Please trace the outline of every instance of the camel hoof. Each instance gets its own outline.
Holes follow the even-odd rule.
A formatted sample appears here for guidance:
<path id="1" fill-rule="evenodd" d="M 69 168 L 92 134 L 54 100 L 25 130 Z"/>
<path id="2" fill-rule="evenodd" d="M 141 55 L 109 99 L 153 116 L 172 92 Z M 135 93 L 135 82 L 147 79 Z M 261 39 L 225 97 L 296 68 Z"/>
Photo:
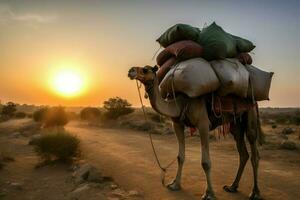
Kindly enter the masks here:
<path id="1" fill-rule="evenodd" d="M 263 200 L 263 199 L 260 195 L 259 193 L 252 192 L 249 197 L 249 200 Z"/>
<path id="2" fill-rule="evenodd" d="M 173 182 L 167 185 L 167 188 L 171 191 L 177 191 L 181 190 L 181 188 L 180 184 L 177 184 L 176 181 L 173 181 Z"/>
<path id="3" fill-rule="evenodd" d="M 223 187 L 224 191 L 231 193 L 235 193 L 238 192 L 237 188 L 239 187 L 233 186 L 228 186 L 226 185 Z"/>
<path id="4" fill-rule="evenodd" d="M 214 194 L 205 193 L 201 198 L 201 200 L 216 200 L 216 198 Z"/>

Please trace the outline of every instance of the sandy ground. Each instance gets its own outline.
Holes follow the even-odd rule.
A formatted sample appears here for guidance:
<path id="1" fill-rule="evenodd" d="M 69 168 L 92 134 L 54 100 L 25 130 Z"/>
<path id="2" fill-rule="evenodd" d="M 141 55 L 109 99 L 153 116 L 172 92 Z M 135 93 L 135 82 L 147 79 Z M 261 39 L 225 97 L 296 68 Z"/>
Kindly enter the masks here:
<path id="1" fill-rule="evenodd" d="M 14 137 L 13 135 L 17 129 L 31 122 L 30 120 L 13 120 L 6 122 L 0 124 L 0 150 L 8 156 L 13 157 L 15 161 L 7 163 L 5 167 L 0 172 L 0 189 L 1 194 L 0 199 L 14 199 L 18 200 L 41 199 L 64 199 L 65 195 L 71 190 L 73 186 L 65 181 L 70 175 L 68 168 L 66 165 L 47 166 L 39 169 L 35 169 L 36 164 L 39 162 L 38 158 L 33 150 L 32 146 L 28 146 L 28 139 L 24 137 Z M 11 186 L 16 183 L 22 186 Z"/>
<path id="2" fill-rule="evenodd" d="M 116 129 L 107 129 L 92 127 L 76 122 L 72 122 L 65 128 L 80 138 L 84 159 L 101 170 L 105 176 L 111 176 L 120 187 L 126 190 L 137 190 L 145 199 L 158 200 L 191 200 L 200 198 L 205 189 L 205 176 L 200 164 L 200 142 L 198 137 L 187 137 L 186 163 L 184 167 L 182 183 L 183 191 L 170 192 L 160 184 L 160 172 L 157 167 L 149 141 L 148 135 L 144 132 Z M 71 172 L 69 166 L 58 164 L 37 169 L 33 168 L 39 161 L 32 147 L 28 145 L 28 137 L 14 137 L 13 133 L 19 128 L 31 122 L 27 120 L 13 120 L 0 124 L 0 150 L 16 160 L 8 163 L 0 172 L 0 199 L 16 200 L 20 199 L 47 200 L 54 200 L 66 199 L 67 194 L 73 189 L 74 185 L 69 182 Z M 290 200 L 300 199 L 300 150 L 292 151 L 279 149 L 267 145 L 260 148 L 261 155 L 260 176 L 260 189 L 264 199 L 273 200 L 285 199 Z M 252 170 L 249 161 L 247 165 L 237 194 L 229 194 L 222 190 L 223 185 L 231 183 L 235 175 L 238 163 L 238 156 L 233 139 L 229 135 L 224 139 L 211 142 L 212 174 L 214 189 L 219 200 L 238 200 L 247 199 L 252 187 Z M 154 135 L 154 142 L 161 160 L 165 165 L 177 156 L 177 142 L 174 135 Z M 171 181 L 176 172 L 176 163 L 168 170 L 167 181 Z M 13 183 L 22 183 L 22 189 L 11 185 Z M 3 192 L 7 195 L 2 196 Z"/>
<path id="3" fill-rule="evenodd" d="M 113 177 L 122 187 L 135 188 L 141 192 L 143 192 L 146 199 L 168 199 L 185 200 L 200 199 L 201 196 L 205 189 L 205 179 L 203 171 L 200 164 L 200 145 L 199 138 L 195 137 L 191 137 L 187 138 L 186 161 L 184 168 L 182 183 L 183 190 L 178 192 L 171 192 L 161 186 L 160 179 L 160 172 L 156 165 L 147 134 L 128 130 L 118 130 L 94 128 L 76 124 L 70 124 L 67 128 L 82 139 L 82 145 L 84 154 L 89 161 L 100 168 L 105 173 Z M 259 173 L 259 180 L 261 192 L 264 199 L 273 200 L 291 200 L 300 199 L 300 152 L 261 147 L 261 159 Z M 239 193 L 235 194 L 231 194 L 227 193 L 222 190 L 223 185 L 228 184 L 234 179 L 238 164 L 238 156 L 233 139 L 229 135 L 227 138 L 211 143 L 212 173 L 213 184 L 217 196 L 219 200 L 226 200 L 230 199 L 235 200 L 247 199 L 252 187 L 252 171 L 250 162 L 248 162 L 240 184 Z M 154 142 L 163 163 L 169 163 L 177 154 L 177 143 L 174 135 L 154 135 Z M 169 171 L 167 177 L 169 181 L 176 174 L 176 163 Z"/>
<path id="4" fill-rule="evenodd" d="M 36 168 L 40 161 L 33 149 L 28 143 L 30 137 L 17 134 L 21 128 L 32 124 L 31 120 L 26 119 L 24 120 L 11 120 L 6 122 L 0 123 L 0 153 L 15 160 L 4 164 L 6 165 L 0 171 L 0 200 L 63 200 L 67 199 L 78 200 L 119 200 L 123 199 L 130 200 L 136 200 L 143 199 L 142 195 L 135 193 L 132 196 L 128 197 L 129 192 L 135 192 L 135 190 L 125 191 L 114 182 L 110 180 L 99 183 L 85 182 L 81 184 L 75 184 L 72 179 L 73 165 L 58 163 L 54 163 L 42 167 Z M 80 188 L 88 188 L 83 191 L 75 192 L 80 190 Z M 89 163 L 85 160 L 80 160 L 85 163 Z M 114 185 L 114 189 L 112 189 L 112 185 Z"/>

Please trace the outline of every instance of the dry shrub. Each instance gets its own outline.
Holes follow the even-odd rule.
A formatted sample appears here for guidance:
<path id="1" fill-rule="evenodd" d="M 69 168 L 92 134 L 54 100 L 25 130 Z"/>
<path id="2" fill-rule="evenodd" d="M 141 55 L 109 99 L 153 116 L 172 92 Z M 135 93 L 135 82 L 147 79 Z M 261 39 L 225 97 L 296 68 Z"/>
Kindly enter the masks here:
<path id="1" fill-rule="evenodd" d="M 278 112 L 261 112 L 260 115 L 263 123 L 268 124 L 274 124 L 272 123 L 281 124 L 289 124 L 300 125 L 300 110 L 298 109 L 296 109 L 296 110 L 288 112 L 285 112 L 278 110 Z"/>
<path id="2" fill-rule="evenodd" d="M 78 138 L 67 132 L 61 129 L 62 130 L 57 130 L 48 132 L 41 135 L 43 136 L 40 137 L 35 139 L 33 143 L 35 146 L 35 150 L 41 158 L 45 161 L 57 160 L 65 162 L 65 161 L 69 161 L 73 158 L 79 155 L 80 149 L 80 145 L 79 147 L 80 142 Z"/>
<path id="3" fill-rule="evenodd" d="M 42 122 L 43 121 L 48 110 L 48 107 L 44 107 L 42 108 L 41 108 L 37 110 L 33 113 L 33 117 L 34 121 L 38 122 Z"/>
<path id="4" fill-rule="evenodd" d="M 26 117 L 26 113 L 24 112 L 17 112 L 16 114 L 15 112 L 15 117 L 19 119 L 22 119 Z"/>
<path id="5" fill-rule="evenodd" d="M 91 121 L 95 121 L 99 120 L 101 116 L 101 112 L 98 108 L 94 107 L 87 107 L 83 109 L 82 109 L 80 113 L 80 117 L 82 120 Z"/>
<path id="6" fill-rule="evenodd" d="M 36 122 L 40 122 L 46 127 L 64 126 L 65 125 L 67 124 L 69 120 L 68 118 L 68 114 L 65 110 L 64 107 L 59 106 L 57 107 L 50 107 L 52 108 L 45 107 L 38 110 L 33 113 L 33 117 Z"/>
<path id="7" fill-rule="evenodd" d="M 159 123 L 164 123 L 165 121 L 165 117 L 157 113 L 147 113 L 147 114 L 152 121 Z"/>

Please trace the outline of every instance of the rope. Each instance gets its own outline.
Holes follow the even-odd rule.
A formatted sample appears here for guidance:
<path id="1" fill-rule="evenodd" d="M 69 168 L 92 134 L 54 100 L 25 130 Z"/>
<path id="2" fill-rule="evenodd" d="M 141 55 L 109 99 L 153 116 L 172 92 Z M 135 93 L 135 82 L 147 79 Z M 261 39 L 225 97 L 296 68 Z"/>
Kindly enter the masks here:
<path id="1" fill-rule="evenodd" d="M 161 181 L 162 185 L 166 187 L 165 182 L 165 177 L 167 170 L 177 159 L 176 157 L 173 161 L 172 161 L 165 167 L 162 166 L 158 157 L 153 141 L 151 132 L 148 132 L 149 137 L 151 145 L 153 152 L 154 155 L 157 163 L 161 171 Z M 148 121 L 145 110 L 142 99 L 140 90 L 141 86 L 142 85 L 139 85 L 137 80 L 136 79 L 136 83 L 138 91 L 140 101 L 142 108 L 143 113 L 145 121 L 145 122 L 149 122 Z"/>

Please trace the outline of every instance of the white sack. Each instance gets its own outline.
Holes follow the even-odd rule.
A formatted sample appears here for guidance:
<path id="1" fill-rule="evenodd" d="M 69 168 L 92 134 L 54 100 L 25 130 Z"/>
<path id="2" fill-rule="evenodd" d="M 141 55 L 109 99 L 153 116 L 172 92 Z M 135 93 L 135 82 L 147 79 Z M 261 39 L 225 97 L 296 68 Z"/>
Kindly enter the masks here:
<path id="1" fill-rule="evenodd" d="M 209 62 L 202 58 L 194 58 L 181 62 L 174 66 L 172 68 L 165 76 L 160 85 L 160 89 L 162 97 L 165 98 L 168 93 L 172 94 L 172 81 L 174 88 L 175 92 L 180 92 L 184 93 L 190 97 L 197 97 L 214 91 L 218 89 L 220 85 L 220 83 L 216 75 Z"/>
<path id="2" fill-rule="evenodd" d="M 224 96 L 228 95 L 229 94 L 234 94 L 241 97 L 247 97 L 248 88 L 249 80 L 249 73 L 246 69 L 244 65 L 243 65 L 236 59 L 231 58 L 231 59 L 228 58 L 224 60 L 215 60 L 210 62 L 215 72 L 220 81 L 221 85 L 221 86 L 218 91 L 219 95 Z"/>
<path id="3" fill-rule="evenodd" d="M 266 72 L 259 69 L 255 67 L 250 65 L 247 65 L 245 66 L 248 71 L 250 75 L 250 83 L 248 91 L 248 98 L 252 98 L 252 90 L 251 86 L 253 86 L 253 93 L 254 99 L 258 101 L 265 100 L 269 100 L 269 92 L 271 85 L 272 77 L 274 73 L 272 72 Z"/>

